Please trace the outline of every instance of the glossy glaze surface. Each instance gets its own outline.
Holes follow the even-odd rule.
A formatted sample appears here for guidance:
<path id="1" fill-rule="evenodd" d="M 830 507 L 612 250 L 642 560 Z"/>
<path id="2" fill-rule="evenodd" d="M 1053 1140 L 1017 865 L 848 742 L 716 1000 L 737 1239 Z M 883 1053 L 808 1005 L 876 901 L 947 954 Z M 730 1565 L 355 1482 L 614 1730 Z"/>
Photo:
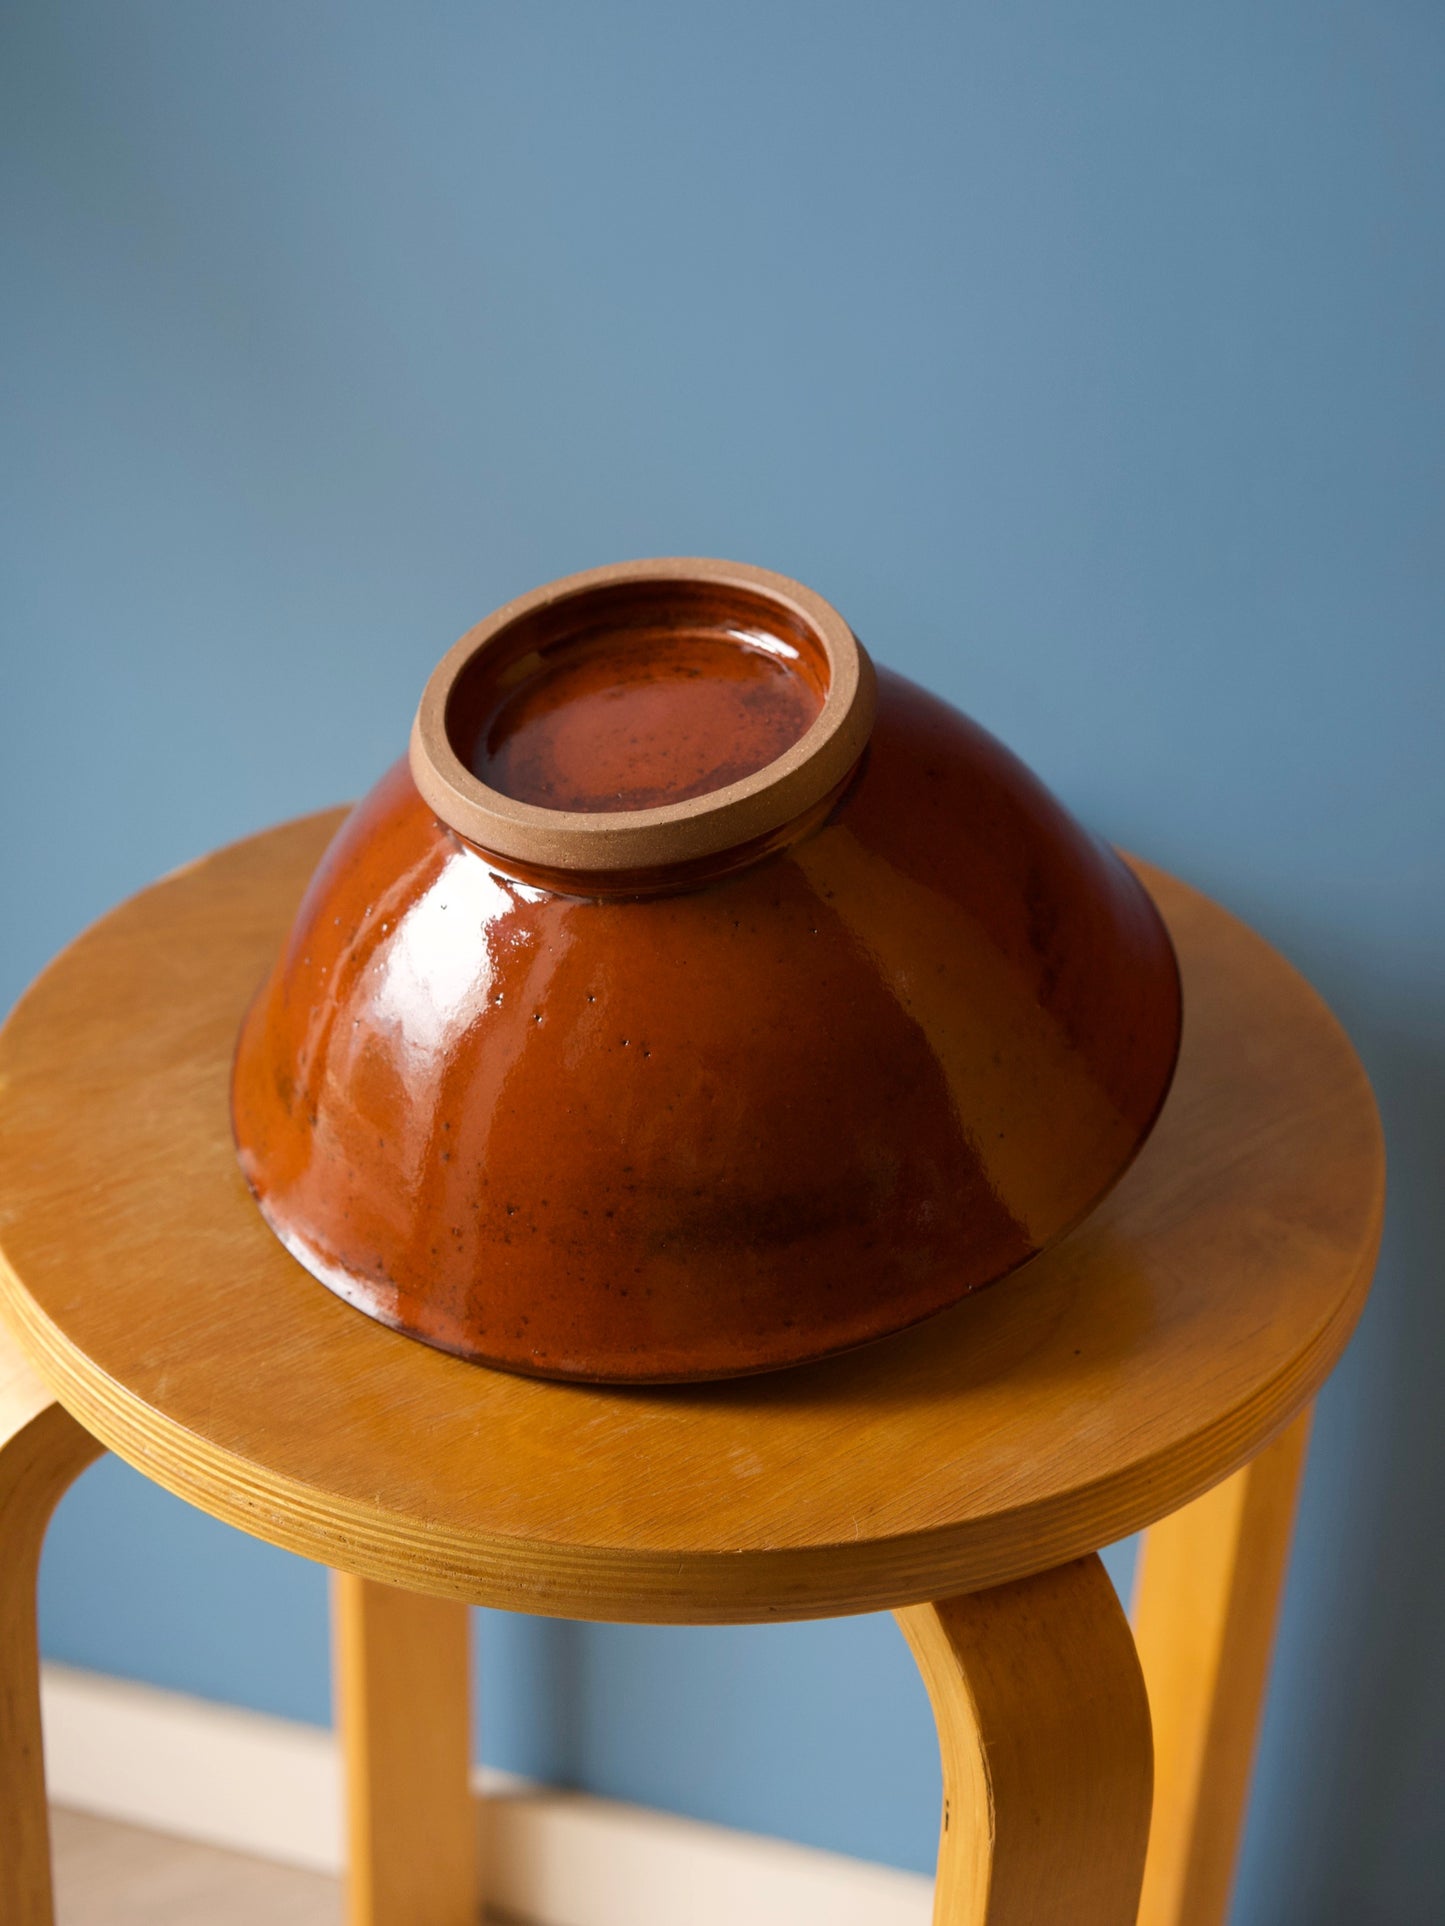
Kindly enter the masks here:
<path id="1" fill-rule="evenodd" d="M 316 874 L 280 960 L 245 1021 L 235 1069 L 234 1122 L 244 1170 L 272 1226 L 313 1274 L 372 1315 L 447 1349 L 528 1372 L 608 1380 L 696 1379 L 774 1367 L 849 1346 L 908 1324 L 1005 1275 L 1077 1221 L 1120 1176 L 1148 1132 L 1171 1078 L 1181 1028 L 1177 966 L 1158 914 L 1137 881 L 993 737 L 900 677 L 882 674 L 872 741 L 860 773 L 820 825 L 736 873 L 669 895 L 591 899 L 520 881 L 439 823 L 399 764 L 347 820 Z"/>
<path id="2" fill-rule="evenodd" d="M 407 751 L 413 781 L 443 823 L 518 874 L 565 871 L 586 877 L 586 894 L 631 893 L 631 878 L 650 871 L 670 886 L 697 879 L 699 862 L 732 870 L 740 849 L 758 853 L 834 796 L 855 769 L 871 734 L 877 682 L 866 652 L 836 609 L 802 584 L 774 572 L 714 558 L 672 557 L 613 564 L 550 582 L 502 606 L 460 638 L 427 678 Z"/>
<path id="3" fill-rule="evenodd" d="M 821 709 L 823 692 L 795 649 L 697 628 L 656 627 L 617 636 L 605 632 L 538 663 L 533 673 L 502 691 L 484 717 L 467 760 L 473 774 L 505 795 L 549 808 L 598 812 L 649 809 L 699 796 L 739 781 L 772 763 L 801 738 Z"/>

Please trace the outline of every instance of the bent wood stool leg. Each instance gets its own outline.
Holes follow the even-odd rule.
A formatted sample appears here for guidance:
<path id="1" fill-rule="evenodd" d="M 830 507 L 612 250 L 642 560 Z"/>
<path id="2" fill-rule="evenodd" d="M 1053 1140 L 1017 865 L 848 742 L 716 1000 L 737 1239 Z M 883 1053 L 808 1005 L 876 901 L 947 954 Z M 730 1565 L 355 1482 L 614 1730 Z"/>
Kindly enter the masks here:
<path id="1" fill-rule="evenodd" d="M 76 1476 L 99 1455 L 102 1447 L 59 1405 L 32 1372 L 9 1335 L 0 1326 L 0 1918 L 9 1926 L 52 1926 L 53 1900 L 41 1724 L 36 1619 L 36 1579 L 44 1534 L 55 1505 Z"/>
<path id="2" fill-rule="evenodd" d="M 1247 1466 L 1144 1534 L 1133 1609 L 1136 1642 L 1149 1693 L 1156 1748 L 1155 1809 L 1138 1926 L 1219 1926 L 1226 1916 L 1286 1570 L 1311 1417 L 1308 1410 Z"/>
<path id="3" fill-rule="evenodd" d="M 348 1840 L 347 1911 L 349 1926 L 475 1926 L 481 1911 L 477 1815 L 470 1788 L 470 1620 L 466 1605 L 419 1595 L 348 1574 L 333 1573 L 333 1634 L 337 1711 L 345 1779 Z"/>
<path id="4" fill-rule="evenodd" d="M 1144 1685 L 1126 1617 L 1100 1560 L 1093 1555 L 1024 1581 L 895 1612 L 932 1699 L 943 1767 L 944 1797 L 934 1908 L 934 1926 L 1133 1926 L 1145 1860 L 1151 1797 L 1150 1725 Z"/>

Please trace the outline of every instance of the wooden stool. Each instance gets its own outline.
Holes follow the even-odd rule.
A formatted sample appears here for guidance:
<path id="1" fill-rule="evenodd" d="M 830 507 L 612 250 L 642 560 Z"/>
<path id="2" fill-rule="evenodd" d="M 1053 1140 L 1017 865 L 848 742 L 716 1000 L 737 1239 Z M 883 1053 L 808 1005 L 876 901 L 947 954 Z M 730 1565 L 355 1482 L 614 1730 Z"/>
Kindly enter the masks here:
<path id="1" fill-rule="evenodd" d="M 0 1295 L 28 1362 L 0 1353 L 0 1918 L 24 1926 L 51 1918 L 34 1640 L 35 1563 L 50 1507 L 102 1443 L 190 1503 L 336 1570 L 336 1642 L 351 1821 L 351 1920 L 361 1926 L 460 1926 L 480 1904 L 468 1770 L 467 1604 L 594 1619 L 721 1624 L 895 1609 L 933 1699 L 946 1783 L 934 1918 L 951 1926 L 1179 1926 L 1223 1919 L 1313 1395 L 1341 1353 L 1367 1294 L 1381 1223 L 1384 1160 L 1374 1102 L 1351 1048 L 1315 994 L 1263 941 L 1183 884 L 1144 870 L 1178 944 L 1187 990 L 1184 1059 L 1162 1121 L 1132 1171 L 1090 1221 L 1024 1272 L 910 1332 L 818 1366 L 698 1388 L 618 1391 L 532 1381 L 470 1366 L 391 1333 L 347 1308 L 288 1259 L 256 1214 L 232 1156 L 226 1090 L 234 1032 L 338 816 L 332 812 L 247 840 L 166 879 L 104 918 L 39 979 L 0 1038 Z M 1147 1526 L 1132 1636 L 1095 1550 Z"/>

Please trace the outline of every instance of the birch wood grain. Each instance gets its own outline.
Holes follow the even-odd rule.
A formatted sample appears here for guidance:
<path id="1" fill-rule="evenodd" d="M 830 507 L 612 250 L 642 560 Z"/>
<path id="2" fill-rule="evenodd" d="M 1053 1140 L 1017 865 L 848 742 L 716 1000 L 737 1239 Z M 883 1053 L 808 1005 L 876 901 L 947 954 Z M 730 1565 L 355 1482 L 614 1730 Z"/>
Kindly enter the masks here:
<path id="1" fill-rule="evenodd" d="M 53 1894 L 41 1724 L 36 1618 L 36 1582 L 43 1537 L 55 1504 L 72 1481 L 98 1454 L 102 1447 L 69 1416 L 30 1368 L 12 1337 L 0 1326 L 0 1919 L 7 1926 L 52 1926 Z"/>
<path id="2" fill-rule="evenodd" d="M 1144 1685 L 1127 1620 L 1100 1561 L 1093 1555 L 1051 1571 L 988 1591 L 899 1610 L 896 1617 L 914 1653 L 933 1705 L 943 1766 L 944 1796 L 934 1908 L 934 1926 L 1134 1926 L 1149 1830 L 1151 1777 L 1150 1720 Z"/>
<path id="3" fill-rule="evenodd" d="M 463 1363 L 385 1330 L 324 1292 L 284 1253 L 257 1215 L 231 1153 L 226 1086 L 235 1030 L 338 816 L 331 812 L 249 839 L 160 882 L 100 921 L 55 962 L 22 1001 L 0 1038 L 0 1297 L 38 1369 L 84 1426 L 158 1482 L 241 1528 L 338 1568 L 412 1589 L 523 1611 L 624 1620 L 735 1622 L 869 1610 L 953 1596 L 1063 1563 L 1153 1522 L 1236 1470 L 1308 1402 L 1342 1351 L 1367 1294 L 1380 1229 L 1384 1161 L 1372 1094 L 1349 1044 L 1316 995 L 1269 946 L 1194 890 L 1141 865 L 1182 957 L 1187 1015 L 1181 1070 L 1157 1130 L 1116 1191 L 1077 1232 L 1018 1274 L 909 1333 L 814 1367 L 708 1387 L 620 1391 L 529 1381 Z"/>
<path id="4" fill-rule="evenodd" d="M 470 1784 L 470 1626 L 467 1606 L 343 1574 L 332 1574 L 332 1600 L 337 1719 L 343 1754 L 348 1836 L 346 1896 L 348 1926 L 475 1926 L 481 1915 L 477 1822 Z"/>
<path id="5" fill-rule="evenodd" d="M 1155 1736 L 1156 1779 L 1152 1832 L 1138 1926 L 1224 1926 L 1239 1846 L 1310 1425 L 1308 1410 L 1242 1470 L 1149 1530 L 1142 1545 L 1133 1613 L 1136 1642 L 1148 1689 Z"/>

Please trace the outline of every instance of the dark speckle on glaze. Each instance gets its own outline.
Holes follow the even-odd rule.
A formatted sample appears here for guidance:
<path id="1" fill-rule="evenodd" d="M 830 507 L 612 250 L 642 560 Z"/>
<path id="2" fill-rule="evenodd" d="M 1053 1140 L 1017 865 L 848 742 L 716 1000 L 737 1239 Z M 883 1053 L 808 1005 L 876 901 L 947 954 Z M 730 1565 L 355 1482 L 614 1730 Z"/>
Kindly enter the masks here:
<path id="1" fill-rule="evenodd" d="M 736 783 L 779 758 L 800 739 L 822 708 L 822 691 L 797 653 L 776 642 L 766 648 L 702 629 L 668 627 L 599 635 L 567 648 L 499 697 L 482 722 L 470 760 L 473 773 L 493 788 L 518 800 L 555 809 L 606 813 L 682 802 Z"/>

